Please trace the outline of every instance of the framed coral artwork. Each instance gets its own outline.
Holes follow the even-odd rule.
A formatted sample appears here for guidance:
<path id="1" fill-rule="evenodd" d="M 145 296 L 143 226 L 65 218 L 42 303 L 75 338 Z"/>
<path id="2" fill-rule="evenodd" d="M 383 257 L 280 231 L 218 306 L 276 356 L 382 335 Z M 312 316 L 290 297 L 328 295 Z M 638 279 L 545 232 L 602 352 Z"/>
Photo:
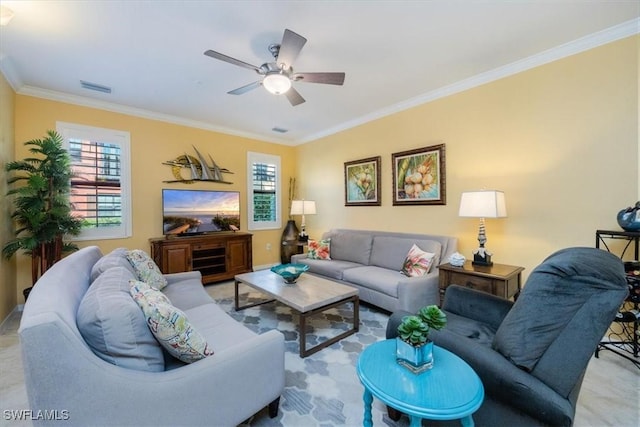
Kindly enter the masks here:
<path id="1" fill-rule="evenodd" d="M 393 205 L 446 205 L 445 144 L 441 144 L 392 154 L 393 182 Z"/>
<path id="2" fill-rule="evenodd" d="M 377 156 L 360 160 L 345 162 L 344 167 L 345 193 L 345 206 L 381 206 L 380 187 L 380 171 L 381 157 Z"/>

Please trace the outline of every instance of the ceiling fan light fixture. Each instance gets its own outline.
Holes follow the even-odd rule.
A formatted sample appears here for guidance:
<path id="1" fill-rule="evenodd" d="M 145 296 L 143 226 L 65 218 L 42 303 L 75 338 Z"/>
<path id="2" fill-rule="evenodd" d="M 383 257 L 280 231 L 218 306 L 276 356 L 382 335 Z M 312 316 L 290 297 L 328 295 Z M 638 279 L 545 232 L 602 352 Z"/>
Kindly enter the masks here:
<path id="1" fill-rule="evenodd" d="M 290 89 L 292 85 L 291 81 L 288 76 L 278 73 L 273 73 L 265 76 L 262 83 L 266 90 L 273 94 L 278 95 L 284 94 Z"/>

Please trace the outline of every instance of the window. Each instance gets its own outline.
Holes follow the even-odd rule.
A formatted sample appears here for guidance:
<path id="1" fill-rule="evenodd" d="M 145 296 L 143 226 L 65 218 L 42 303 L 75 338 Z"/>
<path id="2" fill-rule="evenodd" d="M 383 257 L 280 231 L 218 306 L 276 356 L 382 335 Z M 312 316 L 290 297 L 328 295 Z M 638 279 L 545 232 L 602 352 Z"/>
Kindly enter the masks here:
<path id="1" fill-rule="evenodd" d="M 81 235 L 74 239 L 81 240 L 123 238 L 131 236 L 130 169 L 130 138 L 128 132 L 119 131 L 58 122 L 56 127 L 65 140 L 65 144 L 70 156 L 74 175 L 71 182 L 71 201 L 73 214 L 83 219 Z"/>
<path id="2" fill-rule="evenodd" d="M 281 228 L 280 199 L 280 157 L 278 156 L 249 152 L 247 156 L 248 186 L 248 230 L 277 229 Z"/>

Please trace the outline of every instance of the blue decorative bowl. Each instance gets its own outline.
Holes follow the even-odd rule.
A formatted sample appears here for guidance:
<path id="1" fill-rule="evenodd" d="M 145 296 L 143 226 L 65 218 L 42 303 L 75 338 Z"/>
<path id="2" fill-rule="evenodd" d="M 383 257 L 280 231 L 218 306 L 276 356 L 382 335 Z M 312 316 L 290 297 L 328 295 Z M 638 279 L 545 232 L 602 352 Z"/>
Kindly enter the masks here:
<path id="1" fill-rule="evenodd" d="M 626 231 L 640 231 L 640 201 L 635 204 L 635 207 L 629 207 L 620 211 L 617 216 L 617 220 L 620 226 Z"/>
<path id="2" fill-rule="evenodd" d="M 301 274 L 309 269 L 309 266 L 304 264 L 282 264 L 274 266 L 269 270 L 279 275 L 283 278 L 286 283 L 291 284 L 295 283 Z"/>

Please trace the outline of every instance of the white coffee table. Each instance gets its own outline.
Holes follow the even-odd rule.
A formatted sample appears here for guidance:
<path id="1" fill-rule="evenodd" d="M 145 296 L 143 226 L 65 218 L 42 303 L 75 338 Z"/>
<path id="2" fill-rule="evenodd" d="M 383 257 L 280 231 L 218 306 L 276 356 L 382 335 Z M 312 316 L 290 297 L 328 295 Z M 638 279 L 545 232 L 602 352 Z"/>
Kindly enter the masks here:
<path id="1" fill-rule="evenodd" d="M 298 327 L 299 337 L 300 357 L 306 357 L 358 331 L 359 327 L 359 298 L 357 289 L 306 273 L 302 274 L 295 284 L 286 284 L 280 276 L 268 270 L 259 271 L 235 275 L 235 307 L 236 311 L 275 301 L 279 302 L 289 307 L 299 314 L 299 322 Z M 306 349 L 306 318 L 349 302 L 353 303 L 353 327 L 346 331 L 310 348 Z M 239 284 L 244 284 L 269 296 L 271 299 L 241 306 L 239 300 Z"/>

